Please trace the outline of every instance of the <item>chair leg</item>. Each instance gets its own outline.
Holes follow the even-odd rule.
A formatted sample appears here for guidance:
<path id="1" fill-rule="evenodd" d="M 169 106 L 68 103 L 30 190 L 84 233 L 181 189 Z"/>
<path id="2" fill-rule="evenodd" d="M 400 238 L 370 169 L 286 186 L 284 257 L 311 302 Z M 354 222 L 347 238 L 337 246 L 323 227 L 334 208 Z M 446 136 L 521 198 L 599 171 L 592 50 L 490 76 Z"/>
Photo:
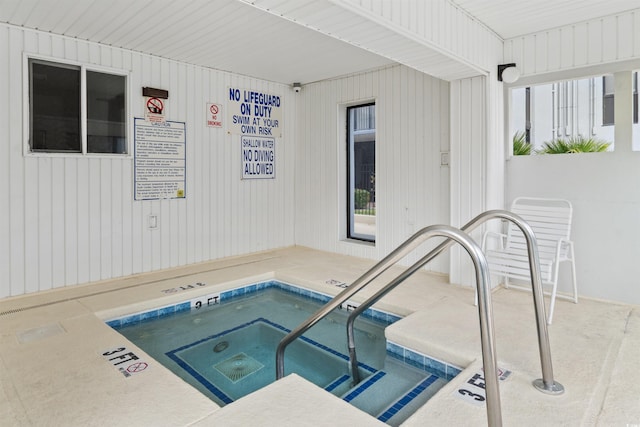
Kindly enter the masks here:
<path id="1" fill-rule="evenodd" d="M 547 324 L 550 325 L 552 324 L 553 314 L 554 314 L 555 302 L 557 290 L 557 282 L 552 286 L 552 290 L 550 298 L 549 311 L 548 317 Z"/>
<path id="2" fill-rule="evenodd" d="M 572 278 L 573 282 L 573 287 L 574 303 L 578 304 L 578 294 L 577 285 L 576 270 L 575 263 L 573 259 L 571 259 Z"/>

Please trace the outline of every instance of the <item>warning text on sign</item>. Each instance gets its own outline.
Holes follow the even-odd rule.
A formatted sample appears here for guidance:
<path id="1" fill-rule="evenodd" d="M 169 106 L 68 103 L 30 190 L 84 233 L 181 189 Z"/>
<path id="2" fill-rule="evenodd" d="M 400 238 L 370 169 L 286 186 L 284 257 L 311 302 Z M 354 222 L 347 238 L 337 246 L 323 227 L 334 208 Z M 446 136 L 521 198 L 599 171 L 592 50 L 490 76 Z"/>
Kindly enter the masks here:
<path id="1" fill-rule="evenodd" d="M 275 139 L 271 138 L 242 136 L 241 141 L 243 179 L 271 179 L 275 178 Z"/>
<path id="2" fill-rule="evenodd" d="M 228 109 L 228 124 L 227 128 L 230 134 L 251 135 L 255 135 L 271 137 L 282 137 L 282 131 L 281 100 L 280 96 L 249 90 L 243 90 L 236 88 L 229 88 Z"/>
<path id="3" fill-rule="evenodd" d="M 186 132 L 184 123 L 172 122 L 157 123 L 135 118 L 134 171 L 134 194 L 135 200 L 148 200 L 174 198 L 185 198 L 186 172 Z"/>

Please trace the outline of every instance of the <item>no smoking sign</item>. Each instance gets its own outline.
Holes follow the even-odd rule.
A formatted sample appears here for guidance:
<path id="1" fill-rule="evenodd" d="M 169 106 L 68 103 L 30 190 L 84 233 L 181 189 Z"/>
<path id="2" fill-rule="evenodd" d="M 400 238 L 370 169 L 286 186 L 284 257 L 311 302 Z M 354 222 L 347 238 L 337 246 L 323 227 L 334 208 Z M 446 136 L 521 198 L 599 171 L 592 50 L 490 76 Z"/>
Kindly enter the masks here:
<path id="1" fill-rule="evenodd" d="M 145 116 L 145 120 L 154 123 L 165 123 L 166 119 L 165 102 L 163 99 L 155 97 L 145 97 L 144 106 Z"/>
<path id="2" fill-rule="evenodd" d="M 207 103 L 206 115 L 207 117 L 207 127 L 222 128 L 222 114 L 221 116 L 222 106 L 219 104 L 211 103 Z"/>
<path id="3" fill-rule="evenodd" d="M 128 366 L 126 370 L 130 373 L 135 373 L 140 372 L 144 370 L 148 367 L 148 364 L 144 362 L 138 362 Z"/>

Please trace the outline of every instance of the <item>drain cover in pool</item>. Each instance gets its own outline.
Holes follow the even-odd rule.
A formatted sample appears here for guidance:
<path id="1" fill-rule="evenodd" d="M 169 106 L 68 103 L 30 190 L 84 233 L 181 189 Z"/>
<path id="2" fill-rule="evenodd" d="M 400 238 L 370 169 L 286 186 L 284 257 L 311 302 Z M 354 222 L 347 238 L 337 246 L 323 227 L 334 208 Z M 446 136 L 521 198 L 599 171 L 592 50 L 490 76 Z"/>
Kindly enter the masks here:
<path id="1" fill-rule="evenodd" d="M 247 376 L 263 368 L 264 365 L 244 353 L 240 353 L 215 365 L 214 368 L 220 372 L 230 380 L 235 383 Z"/>

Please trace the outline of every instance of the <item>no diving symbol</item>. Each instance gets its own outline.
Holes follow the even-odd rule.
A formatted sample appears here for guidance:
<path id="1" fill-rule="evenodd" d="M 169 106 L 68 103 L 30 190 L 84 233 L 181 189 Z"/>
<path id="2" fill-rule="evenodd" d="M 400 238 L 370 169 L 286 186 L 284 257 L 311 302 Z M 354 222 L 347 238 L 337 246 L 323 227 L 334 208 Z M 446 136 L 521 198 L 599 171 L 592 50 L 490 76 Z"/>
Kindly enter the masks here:
<path id="1" fill-rule="evenodd" d="M 127 372 L 131 373 L 135 373 L 140 372 L 144 370 L 148 367 L 148 364 L 144 362 L 137 362 L 127 367 Z"/>
<path id="2" fill-rule="evenodd" d="M 163 108 L 164 108 L 162 100 L 158 98 L 150 98 L 147 102 L 147 108 L 150 113 L 157 114 L 162 114 L 163 112 Z"/>
<path id="3" fill-rule="evenodd" d="M 211 104 L 210 109 L 210 111 L 214 116 L 218 114 L 219 110 L 217 105 L 215 104 Z"/>

